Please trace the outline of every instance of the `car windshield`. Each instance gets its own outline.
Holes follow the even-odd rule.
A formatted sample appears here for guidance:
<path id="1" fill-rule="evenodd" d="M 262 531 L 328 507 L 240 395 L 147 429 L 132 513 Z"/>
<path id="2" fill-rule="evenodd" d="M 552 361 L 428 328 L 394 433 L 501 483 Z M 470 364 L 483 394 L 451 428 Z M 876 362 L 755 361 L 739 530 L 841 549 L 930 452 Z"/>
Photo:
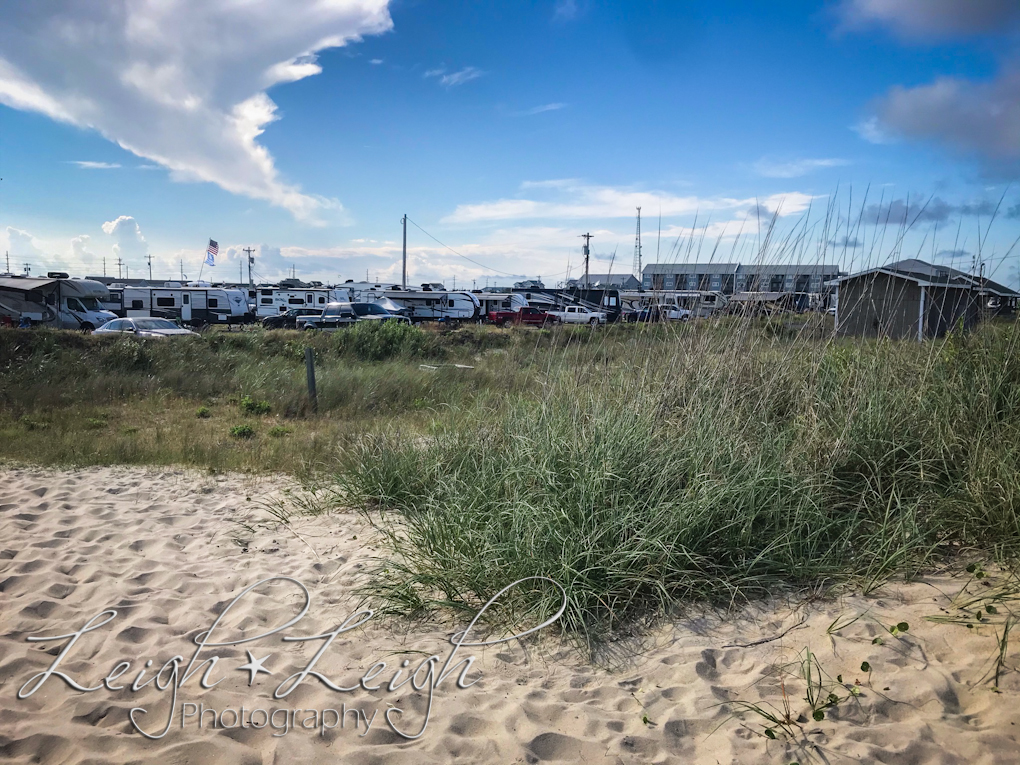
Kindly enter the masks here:
<path id="1" fill-rule="evenodd" d="M 140 330 L 165 330 L 180 329 L 177 325 L 170 321 L 165 319 L 139 319 L 134 322 L 136 328 Z"/>
<path id="2" fill-rule="evenodd" d="M 84 298 L 80 298 L 81 303 L 89 310 L 99 310 L 101 307 L 97 299 L 90 297 L 86 297 Z"/>
<path id="3" fill-rule="evenodd" d="M 356 304 L 352 304 L 353 309 L 358 316 L 375 315 L 388 315 L 388 311 L 373 303 L 360 303 Z"/>

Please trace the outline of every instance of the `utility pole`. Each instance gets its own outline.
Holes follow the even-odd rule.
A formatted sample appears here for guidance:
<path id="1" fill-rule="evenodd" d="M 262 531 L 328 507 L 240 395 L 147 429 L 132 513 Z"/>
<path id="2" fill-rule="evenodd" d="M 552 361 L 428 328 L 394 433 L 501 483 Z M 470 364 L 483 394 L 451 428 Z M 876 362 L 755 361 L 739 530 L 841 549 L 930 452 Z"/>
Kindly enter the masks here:
<path id="1" fill-rule="evenodd" d="M 583 247 L 584 267 L 585 271 L 584 288 L 589 290 L 589 262 L 590 248 L 589 244 L 591 238 L 595 238 L 589 233 L 584 234 L 579 237 L 585 239 L 585 243 Z"/>
<path id="2" fill-rule="evenodd" d="M 248 247 L 243 250 L 247 255 L 248 264 L 249 284 L 249 288 L 252 289 L 254 288 L 252 277 L 252 266 L 254 263 L 254 248 Z"/>
<path id="3" fill-rule="evenodd" d="M 402 265 L 402 289 L 407 290 L 407 217 L 405 213 L 402 219 L 403 231 Z"/>
<path id="4" fill-rule="evenodd" d="M 122 277 L 122 268 L 123 264 L 122 260 L 119 255 L 116 263 L 118 270 L 118 282 Z"/>
<path id="5" fill-rule="evenodd" d="M 641 228 L 641 207 L 637 207 L 637 223 L 635 245 L 633 269 L 637 278 L 641 279 L 642 259 Z"/>
<path id="6" fill-rule="evenodd" d="M 105 255 L 102 259 L 103 263 L 103 276 L 105 277 L 107 276 L 106 267 L 106 260 Z"/>
<path id="7" fill-rule="evenodd" d="M 150 252 L 146 258 L 148 265 L 149 277 L 149 281 L 152 282 L 152 256 Z"/>
<path id="8" fill-rule="evenodd" d="M 27 262 L 26 261 L 23 265 L 25 270 L 24 272 L 26 276 L 30 275 L 31 268 L 31 264 Z"/>
<path id="9" fill-rule="evenodd" d="M 180 267 L 181 281 L 183 284 L 185 277 L 183 270 L 183 259 L 181 259 L 180 262 Z"/>
<path id="10" fill-rule="evenodd" d="M 9 252 L 5 250 L 6 266 L 5 272 L 10 274 L 10 265 Z"/>

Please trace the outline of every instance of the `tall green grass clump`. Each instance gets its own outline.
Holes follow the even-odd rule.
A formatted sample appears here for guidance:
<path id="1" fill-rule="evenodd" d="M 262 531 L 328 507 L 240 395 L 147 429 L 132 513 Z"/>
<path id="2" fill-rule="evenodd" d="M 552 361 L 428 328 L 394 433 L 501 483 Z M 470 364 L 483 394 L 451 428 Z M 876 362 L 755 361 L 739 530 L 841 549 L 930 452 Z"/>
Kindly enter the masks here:
<path id="1" fill-rule="evenodd" d="M 341 480 L 347 498 L 367 510 L 384 510 L 391 555 L 377 575 L 375 590 L 394 613 L 423 614 L 442 607 L 474 612 L 500 589 L 524 577 L 547 576 L 565 587 L 570 601 L 561 625 L 591 644 L 689 601 L 727 604 L 788 588 L 851 581 L 870 589 L 895 574 L 911 574 L 962 549 L 977 547 L 1004 562 L 1019 554 L 1020 370 L 1017 327 L 985 327 L 982 332 L 927 344 L 851 340 L 810 342 L 746 324 L 725 332 L 684 329 L 674 334 L 668 355 L 646 355 L 638 365 L 547 365 L 541 395 L 467 408 L 439 425 L 429 438 L 410 440 L 391 434 L 360 442 Z M 510 595 L 508 612 L 539 618 L 553 612 L 559 593 L 552 587 Z M 574 350 L 598 360 L 597 346 Z"/>

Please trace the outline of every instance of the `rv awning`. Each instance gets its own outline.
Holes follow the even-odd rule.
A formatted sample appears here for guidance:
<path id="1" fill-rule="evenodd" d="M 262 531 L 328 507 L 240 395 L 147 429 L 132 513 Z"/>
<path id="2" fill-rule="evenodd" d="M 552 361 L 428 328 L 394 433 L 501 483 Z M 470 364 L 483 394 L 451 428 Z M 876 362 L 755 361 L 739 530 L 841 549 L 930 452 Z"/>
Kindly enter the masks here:
<path id="1" fill-rule="evenodd" d="M 59 279 L 32 278 L 28 277 L 21 278 L 15 277 L 2 277 L 0 280 L 0 290 L 26 292 L 52 285 L 60 281 Z"/>

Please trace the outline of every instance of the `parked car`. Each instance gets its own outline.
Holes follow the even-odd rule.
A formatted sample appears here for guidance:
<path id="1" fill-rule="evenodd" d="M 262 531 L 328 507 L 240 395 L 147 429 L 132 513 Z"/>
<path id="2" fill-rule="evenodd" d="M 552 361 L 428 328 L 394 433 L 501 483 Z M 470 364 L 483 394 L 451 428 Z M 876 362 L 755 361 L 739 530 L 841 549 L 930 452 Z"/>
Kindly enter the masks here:
<path id="1" fill-rule="evenodd" d="M 299 317 L 316 316 L 321 316 L 321 310 L 314 308 L 294 308 L 278 315 L 270 316 L 263 318 L 261 322 L 264 329 L 297 329 L 297 321 Z"/>
<path id="2" fill-rule="evenodd" d="M 350 303 L 342 302 L 334 302 L 326 305 L 319 316 L 302 317 L 298 318 L 298 326 L 304 330 L 321 330 L 330 331 L 356 324 L 358 319 Z"/>
<path id="3" fill-rule="evenodd" d="M 567 324 L 586 324 L 594 326 L 607 323 L 607 314 L 603 312 L 596 312 L 582 306 L 569 305 L 562 310 L 550 311 L 547 313 L 560 322 Z"/>
<path id="4" fill-rule="evenodd" d="M 146 338 L 166 338 L 192 336 L 198 336 L 196 332 L 181 327 L 169 319 L 150 317 L 135 317 L 110 320 L 93 332 L 98 335 L 130 335 Z"/>
<path id="5" fill-rule="evenodd" d="M 673 306 L 657 305 L 653 305 L 626 314 L 624 318 L 628 322 L 651 323 L 679 321 L 688 321 L 691 317 L 691 311 Z"/>
<path id="6" fill-rule="evenodd" d="M 405 323 L 410 323 L 410 319 L 405 316 L 399 315 L 388 310 L 378 303 L 372 302 L 353 302 L 349 304 L 360 321 L 395 321 Z"/>
<path id="7" fill-rule="evenodd" d="M 515 311 L 507 311 L 495 310 L 489 311 L 487 317 L 489 321 L 503 327 L 508 327 L 512 325 L 522 325 L 546 327 L 557 322 L 557 318 L 538 308 L 527 306 L 519 308 Z"/>

